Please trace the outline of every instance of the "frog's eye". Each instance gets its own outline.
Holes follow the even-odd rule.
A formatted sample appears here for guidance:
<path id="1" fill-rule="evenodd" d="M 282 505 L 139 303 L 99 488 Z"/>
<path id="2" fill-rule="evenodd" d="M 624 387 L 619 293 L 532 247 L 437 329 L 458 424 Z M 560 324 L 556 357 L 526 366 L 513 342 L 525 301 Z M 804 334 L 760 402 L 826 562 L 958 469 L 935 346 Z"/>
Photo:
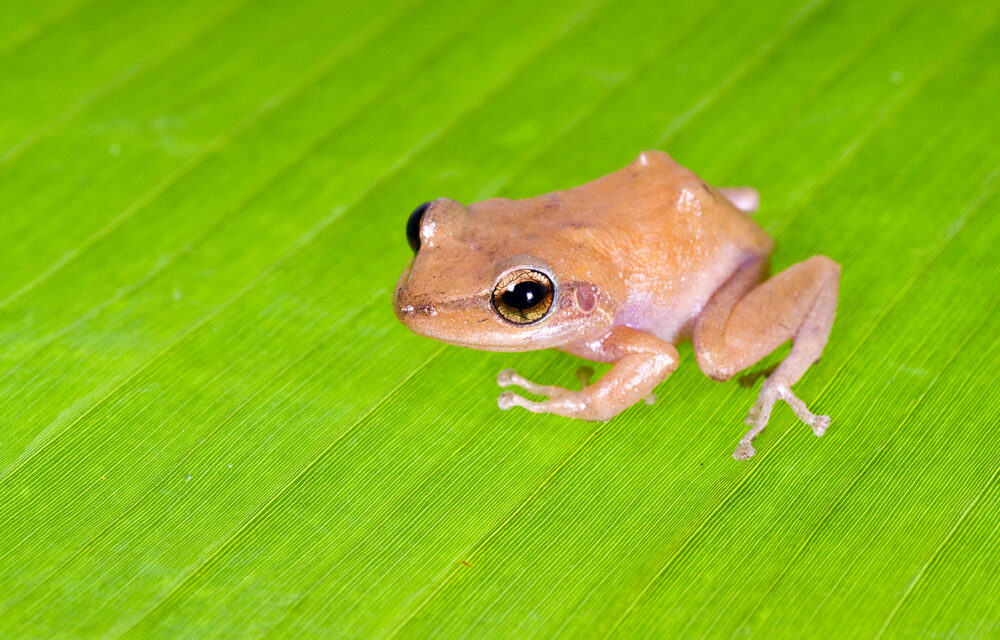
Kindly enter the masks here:
<path id="1" fill-rule="evenodd" d="M 497 312 L 505 319 L 516 324 L 530 324 L 543 318 L 552 307 L 554 288 L 551 279 L 544 273 L 531 269 L 518 269 L 505 274 L 496 284 L 492 297 L 492 303 Z"/>
<path id="2" fill-rule="evenodd" d="M 406 225 L 406 231 L 407 239 L 411 248 L 415 254 L 420 250 L 420 228 L 422 219 L 432 202 L 425 202 L 416 208 L 410 215 Z"/>

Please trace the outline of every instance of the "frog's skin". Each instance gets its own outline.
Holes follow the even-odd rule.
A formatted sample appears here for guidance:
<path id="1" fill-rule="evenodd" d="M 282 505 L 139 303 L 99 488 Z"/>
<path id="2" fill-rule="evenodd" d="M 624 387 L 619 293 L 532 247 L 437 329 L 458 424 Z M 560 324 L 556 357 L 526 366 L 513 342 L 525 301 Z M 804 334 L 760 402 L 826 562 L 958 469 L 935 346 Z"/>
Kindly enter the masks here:
<path id="1" fill-rule="evenodd" d="M 750 188 L 713 188 L 661 151 L 646 151 L 625 168 L 578 187 L 523 200 L 491 199 L 466 206 L 444 198 L 426 204 L 413 213 L 407 230 L 417 255 L 399 280 L 394 296 L 395 313 L 413 332 L 449 343 L 483 350 L 516 351 L 554 348 L 614 367 L 598 381 L 578 391 L 536 384 L 509 370 L 500 372 L 497 382 L 548 398 L 535 402 L 506 390 L 497 399 L 502 410 L 513 407 L 605 422 L 650 394 L 678 365 L 677 343 L 691 338 L 698 366 L 708 377 L 722 382 L 757 362 L 788 340 L 794 341 L 789 355 L 767 378 L 745 421 L 751 427 L 732 454 L 739 460 L 753 456 L 752 440 L 765 428 L 775 402 L 781 398 L 820 437 L 829 425 L 829 416 L 814 415 L 790 388 L 820 356 L 829 336 L 837 303 L 840 266 L 825 256 L 812 257 L 768 278 L 772 240 L 747 214 L 757 208 L 757 193 Z"/>

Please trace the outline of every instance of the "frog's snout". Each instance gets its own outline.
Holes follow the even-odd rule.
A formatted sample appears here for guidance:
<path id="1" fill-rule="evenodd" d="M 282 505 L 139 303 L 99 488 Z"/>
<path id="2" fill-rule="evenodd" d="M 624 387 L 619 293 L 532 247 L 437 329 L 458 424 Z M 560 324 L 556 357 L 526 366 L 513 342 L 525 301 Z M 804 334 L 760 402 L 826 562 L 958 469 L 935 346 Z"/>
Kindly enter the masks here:
<path id="1" fill-rule="evenodd" d="M 406 287 L 410 271 L 408 268 L 401 278 L 394 292 L 393 299 L 393 305 L 398 319 L 405 323 L 411 319 L 422 317 L 432 317 L 437 315 L 437 310 L 434 305 L 423 303 L 419 296 L 414 296 L 408 291 Z"/>

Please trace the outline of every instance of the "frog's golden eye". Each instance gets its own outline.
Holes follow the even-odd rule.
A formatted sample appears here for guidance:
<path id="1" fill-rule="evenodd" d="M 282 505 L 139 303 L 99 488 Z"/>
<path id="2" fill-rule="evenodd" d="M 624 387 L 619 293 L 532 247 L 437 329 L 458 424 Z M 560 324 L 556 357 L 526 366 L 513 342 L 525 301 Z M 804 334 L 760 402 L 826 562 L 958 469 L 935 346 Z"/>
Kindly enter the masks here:
<path id="1" fill-rule="evenodd" d="M 420 250 L 420 226 L 424 215 L 432 203 L 426 202 L 416 208 L 409 216 L 406 226 L 406 233 L 408 242 L 415 255 Z"/>
<path id="2" fill-rule="evenodd" d="M 530 269 L 519 269 L 503 275 L 496 285 L 492 297 L 492 303 L 497 312 L 505 319 L 516 324 L 530 324 L 543 318 L 551 308 L 554 295 L 554 288 L 551 279 L 544 273 Z"/>

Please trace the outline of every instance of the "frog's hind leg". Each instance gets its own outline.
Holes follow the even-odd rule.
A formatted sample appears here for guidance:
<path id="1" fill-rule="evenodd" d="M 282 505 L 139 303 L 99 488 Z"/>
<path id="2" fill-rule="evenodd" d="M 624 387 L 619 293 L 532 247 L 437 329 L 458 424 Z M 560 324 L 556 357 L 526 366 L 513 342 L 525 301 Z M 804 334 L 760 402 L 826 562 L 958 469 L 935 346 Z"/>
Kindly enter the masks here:
<path id="1" fill-rule="evenodd" d="M 794 341 L 789 354 L 763 384 L 761 391 L 745 422 L 752 427 L 741 440 L 733 455 L 739 460 L 755 455 L 751 442 L 767 425 L 774 403 L 780 399 L 788 403 L 799 419 L 811 426 L 817 436 L 822 436 L 831 421 L 828 416 L 813 414 L 789 389 L 820 356 L 827 341 L 834 318 L 838 295 L 840 266 L 825 256 L 814 256 L 761 282 L 767 270 L 767 260 L 761 258 L 745 264 L 717 291 L 698 317 L 693 334 L 695 354 L 700 368 L 712 379 L 726 380 L 764 358 L 789 339 Z"/>
<path id="2" fill-rule="evenodd" d="M 758 209 L 760 200 L 758 192 L 754 189 L 749 187 L 725 187 L 717 189 L 738 209 L 746 213 L 750 214 L 754 212 Z"/>

